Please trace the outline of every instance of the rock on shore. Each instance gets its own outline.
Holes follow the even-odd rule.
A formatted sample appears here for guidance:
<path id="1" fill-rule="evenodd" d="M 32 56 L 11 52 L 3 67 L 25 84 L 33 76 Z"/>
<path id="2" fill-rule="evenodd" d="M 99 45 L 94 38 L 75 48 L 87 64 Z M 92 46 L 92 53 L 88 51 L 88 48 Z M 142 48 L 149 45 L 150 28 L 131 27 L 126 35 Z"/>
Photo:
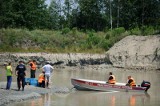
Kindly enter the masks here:
<path id="1" fill-rule="evenodd" d="M 117 67 L 130 68 L 136 68 L 153 69 L 160 69 L 160 35 L 155 35 L 157 36 L 128 36 L 123 39 L 114 45 L 106 54 L 109 59 L 113 65 L 113 66 Z"/>
<path id="2" fill-rule="evenodd" d="M 0 62 L 1 62 L 0 64 L 2 65 L 6 62 L 10 61 L 17 64 L 19 60 L 23 60 L 26 64 L 30 59 L 32 59 L 36 60 L 38 64 L 44 64 L 46 60 L 47 61 L 50 61 L 52 65 L 61 65 L 61 64 L 69 66 L 86 65 L 86 64 L 89 65 L 93 65 L 102 64 L 106 62 L 105 54 L 92 54 L 76 53 L 63 53 L 65 54 L 59 53 L 60 54 L 52 53 L 1 53 L 0 56 Z"/>

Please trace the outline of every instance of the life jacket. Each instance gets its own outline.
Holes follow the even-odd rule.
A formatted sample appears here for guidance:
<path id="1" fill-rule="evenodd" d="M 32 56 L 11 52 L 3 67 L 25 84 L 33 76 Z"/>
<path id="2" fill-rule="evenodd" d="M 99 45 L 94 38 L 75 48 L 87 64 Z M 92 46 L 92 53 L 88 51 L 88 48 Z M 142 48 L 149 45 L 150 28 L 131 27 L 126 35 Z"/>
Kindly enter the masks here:
<path id="1" fill-rule="evenodd" d="M 33 62 L 28 63 L 32 66 L 31 67 L 31 70 L 36 70 L 36 64 Z M 32 64 L 33 65 L 31 65 L 31 64 Z"/>
<path id="2" fill-rule="evenodd" d="M 43 73 L 42 72 L 39 76 L 38 81 L 38 83 L 42 83 L 42 81 L 45 81 L 45 78 Z"/>
<path id="3" fill-rule="evenodd" d="M 134 79 L 133 78 L 129 78 L 133 81 L 130 83 L 130 86 L 135 86 L 136 84 Z"/>
<path id="4" fill-rule="evenodd" d="M 110 75 L 110 78 L 112 76 L 114 78 L 110 80 L 109 79 L 108 83 L 113 84 L 115 84 L 116 83 L 115 76 L 113 75 Z"/>

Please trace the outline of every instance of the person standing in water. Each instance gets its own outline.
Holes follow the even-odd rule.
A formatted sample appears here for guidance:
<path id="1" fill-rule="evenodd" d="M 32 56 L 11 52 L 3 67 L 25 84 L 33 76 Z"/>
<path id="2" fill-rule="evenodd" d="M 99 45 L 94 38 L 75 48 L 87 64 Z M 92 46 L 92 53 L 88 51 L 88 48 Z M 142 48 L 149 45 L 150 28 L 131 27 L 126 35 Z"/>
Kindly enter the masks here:
<path id="1" fill-rule="evenodd" d="M 35 78 L 36 68 L 37 68 L 36 64 L 36 60 L 33 60 L 29 62 L 30 68 L 30 78 Z"/>
<path id="2" fill-rule="evenodd" d="M 46 65 L 45 64 L 42 68 L 45 74 L 45 76 L 46 82 L 45 80 L 46 84 L 46 87 L 49 88 L 50 78 L 52 72 L 54 68 L 50 65 L 48 61 L 47 60 Z"/>

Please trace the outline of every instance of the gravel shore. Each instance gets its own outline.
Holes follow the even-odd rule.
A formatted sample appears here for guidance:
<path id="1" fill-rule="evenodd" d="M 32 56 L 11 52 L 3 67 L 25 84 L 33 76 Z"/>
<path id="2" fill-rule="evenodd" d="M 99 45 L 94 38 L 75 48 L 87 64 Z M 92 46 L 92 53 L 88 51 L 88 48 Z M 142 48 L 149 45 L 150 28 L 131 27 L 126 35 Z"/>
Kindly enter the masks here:
<path id="1" fill-rule="evenodd" d="M 35 87 L 30 85 L 26 85 L 25 88 L 25 90 L 23 91 L 20 90 L 20 91 L 17 90 L 17 86 L 16 82 L 12 82 L 12 86 L 10 90 L 6 90 L 5 88 L 6 84 L 6 82 L 0 82 L 0 106 L 2 106 L 10 104 L 15 102 L 19 102 L 23 101 L 28 100 L 39 98 L 41 97 L 41 94 L 52 93 L 60 93 L 65 94 L 70 92 L 71 91 L 67 88 L 57 87 L 52 86 L 50 89 L 45 88 Z"/>

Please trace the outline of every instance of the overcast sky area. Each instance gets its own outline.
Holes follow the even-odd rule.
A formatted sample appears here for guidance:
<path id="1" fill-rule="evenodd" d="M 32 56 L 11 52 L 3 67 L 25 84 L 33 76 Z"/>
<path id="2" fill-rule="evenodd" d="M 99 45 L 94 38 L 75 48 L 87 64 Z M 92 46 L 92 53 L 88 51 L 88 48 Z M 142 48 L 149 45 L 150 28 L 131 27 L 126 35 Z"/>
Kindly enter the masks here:
<path id="1" fill-rule="evenodd" d="M 46 0 L 46 4 L 48 4 L 49 5 L 51 0 Z"/>

